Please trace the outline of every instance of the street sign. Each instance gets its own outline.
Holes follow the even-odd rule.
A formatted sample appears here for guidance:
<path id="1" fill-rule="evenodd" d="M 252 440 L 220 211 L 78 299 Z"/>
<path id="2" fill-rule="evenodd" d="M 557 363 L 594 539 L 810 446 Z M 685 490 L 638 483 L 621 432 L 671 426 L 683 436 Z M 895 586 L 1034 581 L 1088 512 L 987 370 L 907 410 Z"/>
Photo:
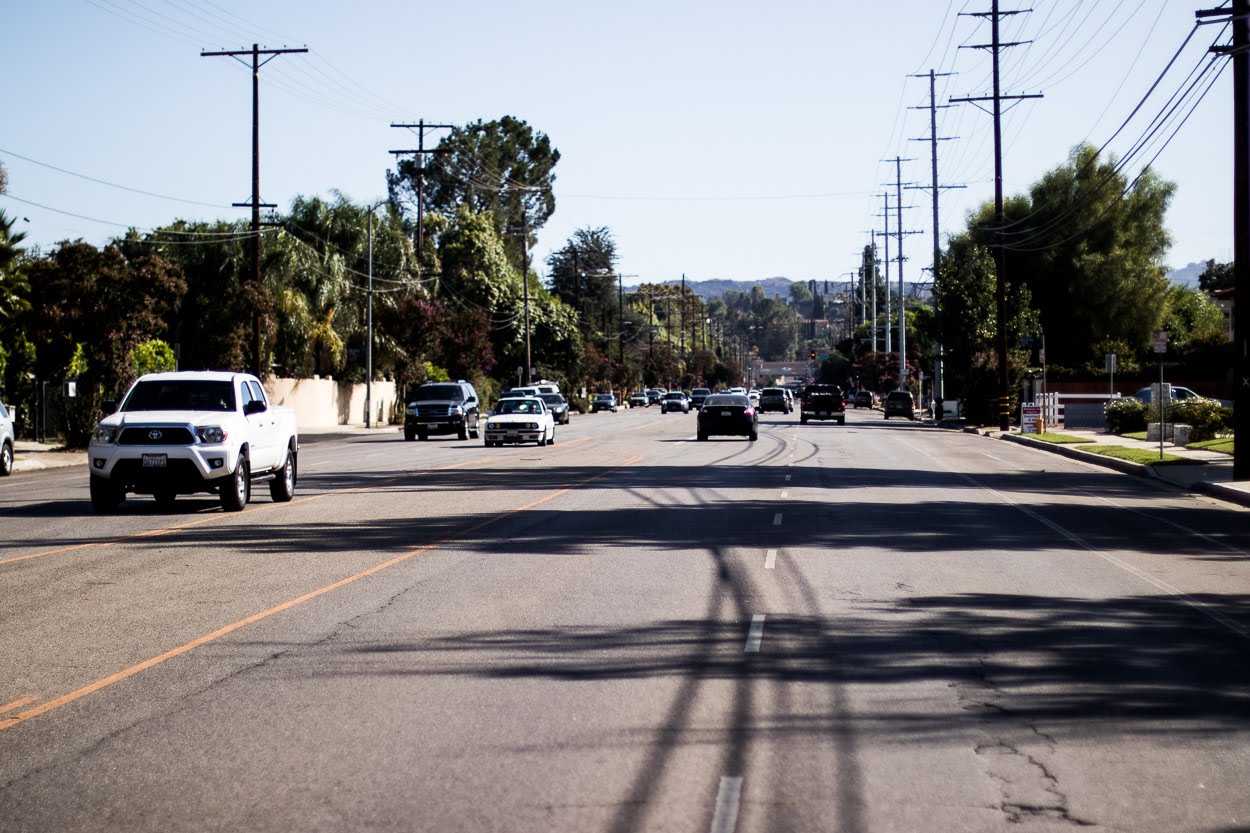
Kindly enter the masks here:
<path id="1" fill-rule="evenodd" d="M 1113 353 L 1108 353 L 1105 357 L 1105 372 L 1110 374 L 1116 372 L 1117 368 L 1117 354 Z"/>
<path id="2" fill-rule="evenodd" d="M 1153 352 L 1157 354 L 1162 354 L 1166 353 L 1167 347 L 1167 331 L 1161 330 L 1153 332 Z"/>
<path id="3" fill-rule="evenodd" d="M 1041 405 L 1030 403 L 1023 403 L 1021 406 L 1021 433 L 1038 433 L 1038 421 L 1042 413 L 1042 409 Z"/>

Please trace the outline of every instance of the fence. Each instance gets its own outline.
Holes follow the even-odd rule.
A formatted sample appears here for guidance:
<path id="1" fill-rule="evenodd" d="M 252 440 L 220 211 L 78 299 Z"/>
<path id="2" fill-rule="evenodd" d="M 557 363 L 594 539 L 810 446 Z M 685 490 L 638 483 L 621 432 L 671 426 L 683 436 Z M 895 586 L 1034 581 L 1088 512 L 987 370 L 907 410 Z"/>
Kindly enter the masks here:
<path id="1" fill-rule="evenodd" d="M 1087 429 L 1103 431 L 1106 429 L 1105 409 L 1107 402 L 1120 398 L 1120 394 L 1078 394 L 1053 392 L 1042 394 L 1038 397 L 1038 404 L 1042 406 L 1046 426 L 1062 427 L 1073 429 Z"/>

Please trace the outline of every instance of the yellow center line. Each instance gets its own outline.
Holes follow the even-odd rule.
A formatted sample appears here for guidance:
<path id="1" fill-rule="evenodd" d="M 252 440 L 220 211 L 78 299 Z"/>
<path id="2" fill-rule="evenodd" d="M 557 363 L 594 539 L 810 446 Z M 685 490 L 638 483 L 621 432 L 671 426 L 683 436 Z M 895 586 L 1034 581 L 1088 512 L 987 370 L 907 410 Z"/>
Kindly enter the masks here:
<path id="1" fill-rule="evenodd" d="M 0 719 L 0 732 L 120 682 L 155 666 L 219 639 L 247 626 L 297 606 L 413 558 L 442 547 L 458 537 L 462 537 L 560 497 L 572 491 L 643 460 L 644 455 L 631 455 L 617 466 L 561 488 L 539 499 L 499 514 L 454 533 L 450 533 L 429 544 L 413 547 L 407 552 L 339 580 L 237 621 L 75 690 L 10 717 Z M 29 701 L 14 703 L 13 708 L 27 704 Z"/>
<path id="2" fill-rule="evenodd" d="M 102 548 L 126 542 L 165 535 L 208 523 L 214 523 L 252 513 L 271 510 L 284 506 L 293 506 L 337 496 L 375 489 L 379 487 L 392 485 L 416 477 L 422 477 L 435 472 L 459 468 L 489 461 L 489 458 L 484 457 L 447 465 L 425 471 L 406 474 L 362 486 L 345 488 L 299 498 L 284 504 L 277 503 L 265 505 L 261 504 L 250 507 L 241 512 L 215 514 L 171 526 L 142 531 L 113 540 L 89 542 L 0 560 L 0 566 L 27 560 L 68 553 L 89 548 Z"/>

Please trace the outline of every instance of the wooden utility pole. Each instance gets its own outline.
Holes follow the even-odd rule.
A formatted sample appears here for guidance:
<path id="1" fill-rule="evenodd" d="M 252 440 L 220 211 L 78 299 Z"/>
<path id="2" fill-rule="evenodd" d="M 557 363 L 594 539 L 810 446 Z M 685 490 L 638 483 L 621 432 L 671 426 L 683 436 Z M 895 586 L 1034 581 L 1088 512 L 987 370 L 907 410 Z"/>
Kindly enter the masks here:
<path id="1" fill-rule="evenodd" d="M 277 205 L 261 203 L 260 194 L 259 139 L 259 69 L 279 54 L 308 53 L 308 48 L 260 49 L 255 42 L 250 50 L 212 51 L 201 51 L 201 57 L 227 56 L 238 60 L 242 56 L 251 55 L 252 85 L 252 193 L 249 202 L 233 203 L 234 207 L 251 207 L 251 283 L 253 311 L 253 342 L 252 373 L 258 377 L 262 375 L 264 360 L 261 321 L 261 305 L 260 230 L 262 225 L 260 212 L 262 208 L 275 208 Z M 259 61 L 262 55 L 270 56 L 264 61 Z"/>
<path id="2" fill-rule="evenodd" d="M 1227 7 L 1196 12 L 1199 19 L 1221 17 L 1230 18 L 1233 28 L 1232 46 L 1215 46 L 1213 52 L 1230 55 L 1233 63 L 1233 111 L 1234 133 L 1233 188 L 1234 280 L 1233 336 L 1235 350 L 1234 435 L 1233 478 L 1237 481 L 1250 480 L 1250 0 L 1233 0 L 1231 9 Z"/>
<path id="3" fill-rule="evenodd" d="M 1025 45 L 1028 41 L 1002 43 L 1000 39 L 1000 21 L 1002 17 L 1023 13 L 1028 10 L 1000 11 L 999 0 L 993 0 L 991 11 L 974 13 L 969 16 L 990 18 L 992 31 L 991 43 L 974 45 L 960 48 L 989 49 L 992 56 L 993 95 L 951 99 L 951 103 L 967 103 L 992 102 L 994 147 L 995 195 L 995 243 L 992 249 L 996 266 L 996 299 L 997 355 L 999 370 L 999 392 L 998 403 L 999 429 L 1004 432 L 1010 429 L 1010 398 L 1007 347 L 1005 252 L 1003 237 L 1005 222 L 1003 195 L 1001 108 L 1002 101 L 1041 98 L 1041 94 L 1015 95 L 1003 95 L 1001 91 L 1000 64 L 1000 53 L 1003 48 Z"/>
<path id="4" fill-rule="evenodd" d="M 423 251 L 423 242 L 424 238 L 423 221 L 425 203 L 424 196 L 425 181 L 424 168 L 424 159 L 427 154 L 447 152 L 439 148 L 429 149 L 424 148 L 424 134 L 426 129 L 452 129 L 456 125 L 442 124 L 427 124 L 421 118 L 416 124 L 406 123 L 392 123 L 390 127 L 395 128 L 418 129 L 418 149 L 391 150 L 390 153 L 396 156 L 414 154 L 416 159 L 418 188 L 417 237 L 416 245 L 419 264 Z"/>

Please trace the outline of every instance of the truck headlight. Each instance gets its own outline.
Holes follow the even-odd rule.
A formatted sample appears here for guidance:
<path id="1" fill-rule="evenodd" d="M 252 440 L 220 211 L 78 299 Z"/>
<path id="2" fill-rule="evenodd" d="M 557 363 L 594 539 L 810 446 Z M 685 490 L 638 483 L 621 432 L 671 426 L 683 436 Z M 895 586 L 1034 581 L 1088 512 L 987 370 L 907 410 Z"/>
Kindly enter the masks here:
<path id="1" fill-rule="evenodd" d="M 115 444 L 120 430 L 118 426 L 106 425 L 98 425 L 93 434 L 93 442 L 100 444 Z"/>
<path id="2" fill-rule="evenodd" d="M 227 432 L 221 426 L 202 426 L 197 428 L 197 434 L 201 442 L 207 444 L 219 444 L 224 442 L 227 436 Z"/>
<path id="3" fill-rule="evenodd" d="M 463 415 L 464 411 L 463 407 L 458 405 L 454 405 L 449 408 L 449 413 L 452 415 Z"/>

